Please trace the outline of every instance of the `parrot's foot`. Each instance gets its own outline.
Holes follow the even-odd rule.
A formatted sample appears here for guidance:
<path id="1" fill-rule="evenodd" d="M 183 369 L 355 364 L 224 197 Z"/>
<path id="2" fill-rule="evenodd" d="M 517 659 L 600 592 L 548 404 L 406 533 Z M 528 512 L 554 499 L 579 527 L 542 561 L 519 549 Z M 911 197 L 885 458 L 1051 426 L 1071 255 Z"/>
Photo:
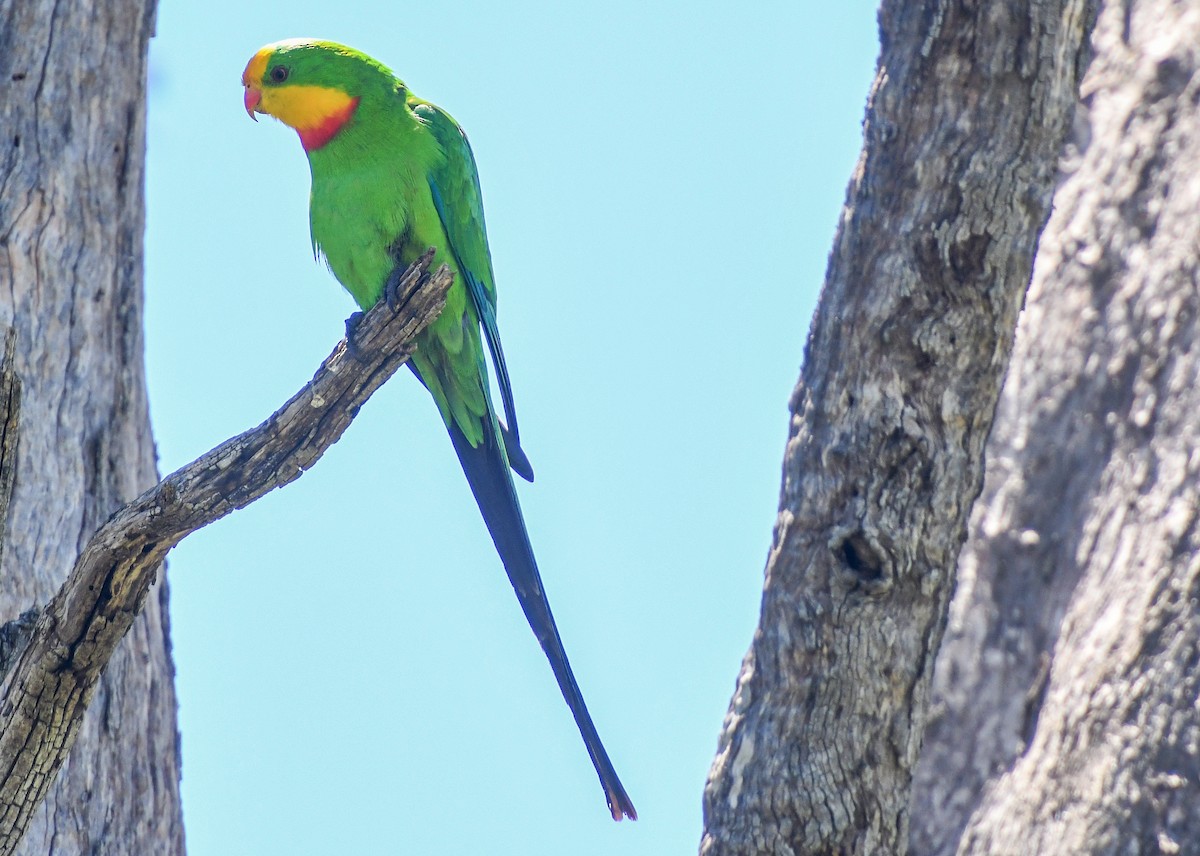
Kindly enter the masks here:
<path id="1" fill-rule="evenodd" d="M 421 266 L 415 278 L 406 278 L 410 268 L 400 263 L 392 270 L 387 279 L 383 291 L 383 298 L 391 311 L 395 314 L 412 294 L 427 283 L 431 277 L 427 269 L 435 254 L 435 250 L 431 248 L 417 260 L 417 264 Z"/>
<path id="2" fill-rule="evenodd" d="M 360 356 L 360 352 L 355 341 L 355 336 L 359 325 L 365 314 L 360 311 L 355 311 L 345 320 L 346 340 L 346 352 L 357 360 Z"/>
<path id="3" fill-rule="evenodd" d="M 404 273 L 406 272 L 406 268 L 397 265 L 390 274 L 385 284 L 383 295 L 388 307 L 394 313 L 398 312 L 405 296 L 400 293 Z"/>

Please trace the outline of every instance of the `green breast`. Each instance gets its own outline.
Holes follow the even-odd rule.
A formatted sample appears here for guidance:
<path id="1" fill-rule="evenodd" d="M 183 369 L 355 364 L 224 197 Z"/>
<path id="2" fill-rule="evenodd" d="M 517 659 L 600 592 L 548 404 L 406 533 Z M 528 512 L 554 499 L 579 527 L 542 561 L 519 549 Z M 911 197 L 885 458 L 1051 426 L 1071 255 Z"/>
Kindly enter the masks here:
<path id="1" fill-rule="evenodd" d="M 394 170 L 383 167 L 340 170 L 334 172 L 319 169 L 314 162 L 310 215 L 311 238 L 315 249 L 325 257 L 333 274 L 364 310 L 378 301 L 387 278 L 395 263 L 389 251 L 412 228 L 411 201 L 415 188 Z"/>
<path id="2" fill-rule="evenodd" d="M 446 423 L 456 423 L 473 446 L 482 440 L 487 401 L 482 379 L 484 365 L 477 318 L 471 309 L 461 275 L 432 198 L 429 183 L 430 166 L 441 153 L 434 147 L 395 145 L 362 148 L 352 136 L 338 135 L 328 146 L 309 153 L 311 171 L 310 228 L 314 247 L 326 260 L 333 274 L 364 311 L 378 303 L 388 276 L 397 264 L 408 265 L 430 247 L 438 249 L 432 265 L 447 264 L 456 274 L 442 313 L 418 338 L 418 350 L 413 358 Z M 383 152 L 376 160 L 368 154 Z M 390 142 L 406 138 L 392 136 Z"/>

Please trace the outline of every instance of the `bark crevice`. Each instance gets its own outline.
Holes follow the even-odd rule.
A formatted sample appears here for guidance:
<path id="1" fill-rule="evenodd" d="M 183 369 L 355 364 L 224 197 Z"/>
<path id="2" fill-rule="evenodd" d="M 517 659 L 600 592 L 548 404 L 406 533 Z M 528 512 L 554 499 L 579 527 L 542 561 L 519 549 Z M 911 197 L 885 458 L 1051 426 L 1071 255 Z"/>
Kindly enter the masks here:
<path id="1" fill-rule="evenodd" d="M 940 642 L 970 507 L 981 489 L 986 444 L 1040 232 L 1046 221 L 1077 99 L 1079 62 L 1090 24 L 1087 0 L 977 4 L 887 1 L 879 11 L 883 51 L 868 103 L 862 158 L 854 175 L 794 394 L 775 543 L 768 560 L 760 622 L 725 721 L 704 797 L 705 829 L 700 851 L 707 856 L 788 852 L 812 854 L 900 853 L 907 847 L 909 790 L 925 723 L 934 656 Z"/>
<path id="2" fill-rule="evenodd" d="M 934 708 L 914 786 L 913 853 L 1186 853 L 1200 840 L 1200 715 L 1200 618 L 1194 608 L 1200 570 L 1197 510 L 1200 505 L 1200 397 L 1198 393 L 1200 247 L 1195 238 L 1200 192 L 1194 178 L 1200 166 L 1200 16 L 1194 3 L 1177 0 L 1113 0 L 1099 11 L 1086 78 L 1052 218 L 1045 231 L 989 449 L 987 478 L 959 564 L 960 583 L 933 682 Z"/>

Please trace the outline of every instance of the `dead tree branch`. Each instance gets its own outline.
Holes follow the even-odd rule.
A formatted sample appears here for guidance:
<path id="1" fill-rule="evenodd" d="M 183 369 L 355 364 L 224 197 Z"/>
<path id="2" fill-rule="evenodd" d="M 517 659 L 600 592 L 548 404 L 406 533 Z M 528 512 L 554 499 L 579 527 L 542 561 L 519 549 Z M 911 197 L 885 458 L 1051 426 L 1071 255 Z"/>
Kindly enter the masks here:
<path id="1" fill-rule="evenodd" d="M 90 539 L 64 585 L 42 611 L 29 642 L 12 669 L 0 700 L 0 856 L 12 854 L 69 751 L 98 677 L 137 614 L 167 552 L 185 536 L 299 477 L 341 436 L 366 400 L 409 358 L 415 336 L 439 314 L 453 276 L 444 266 L 431 276 L 427 275 L 432 251 L 406 271 L 397 312 L 382 303 L 363 316 L 353 333 L 353 355 L 343 342 L 320 366 L 313 379 L 261 425 L 218 446 L 118 510 Z"/>

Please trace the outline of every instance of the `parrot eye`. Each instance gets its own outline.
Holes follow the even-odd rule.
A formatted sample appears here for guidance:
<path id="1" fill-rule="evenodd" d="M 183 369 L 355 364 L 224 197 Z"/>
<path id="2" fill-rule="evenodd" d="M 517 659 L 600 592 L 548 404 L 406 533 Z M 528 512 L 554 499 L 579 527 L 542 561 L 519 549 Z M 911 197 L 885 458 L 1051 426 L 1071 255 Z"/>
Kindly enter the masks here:
<path id="1" fill-rule="evenodd" d="M 283 66 L 277 66 L 270 70 L 269 77 L 275 83 L 283 83 L 288 79 L 289 71 L 287 67 Z"/>

